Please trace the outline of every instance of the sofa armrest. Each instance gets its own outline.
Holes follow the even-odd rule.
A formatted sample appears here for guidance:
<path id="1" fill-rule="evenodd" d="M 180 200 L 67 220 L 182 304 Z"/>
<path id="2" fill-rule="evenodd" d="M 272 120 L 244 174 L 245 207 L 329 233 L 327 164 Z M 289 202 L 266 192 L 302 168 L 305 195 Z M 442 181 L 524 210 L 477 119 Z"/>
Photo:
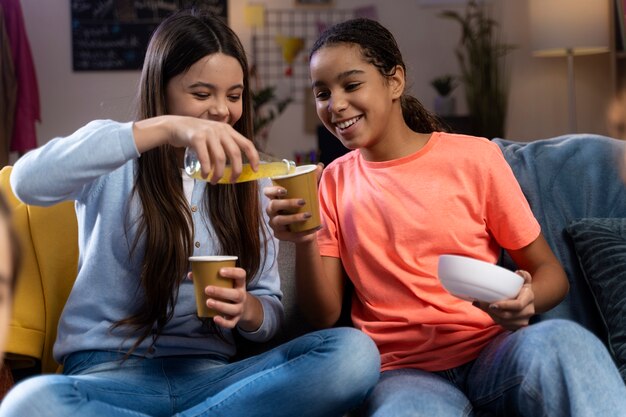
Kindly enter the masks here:
<path id="1" fill-rule="evenodd" d="M 27 206 L 21 202 L 13 195 L 9 182 L 11 167 L 7 166 L 0 171 L 0 189 L 13 209 L 13 222 L 21 241 L 22 253 L 22 263 L 13 298 L 12 314 L 9 326 L 8 336 L 5 348 L 7 363 L 14 368 L 21 368 L 33 365 L 42 358 L 45 344 L 45 313 L 43 291 L 40 272 L 36 254 L 30 237 L 31 232 Z"/>

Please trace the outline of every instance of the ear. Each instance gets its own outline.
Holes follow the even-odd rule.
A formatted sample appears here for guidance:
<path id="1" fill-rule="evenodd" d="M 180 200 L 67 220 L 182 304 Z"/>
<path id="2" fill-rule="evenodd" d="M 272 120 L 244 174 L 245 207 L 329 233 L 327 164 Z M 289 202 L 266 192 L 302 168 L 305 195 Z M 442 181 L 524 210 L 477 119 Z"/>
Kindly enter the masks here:
<path id="1" fill-rule="evenodd" d="M 392 97 L 394 100 L 399 98 L 404 94 L 406 80 L 405 75 L 405 70 L 399 64 L 395 68 L 395 74 L 388 78 L 389 85 L 391 89 Z"/>

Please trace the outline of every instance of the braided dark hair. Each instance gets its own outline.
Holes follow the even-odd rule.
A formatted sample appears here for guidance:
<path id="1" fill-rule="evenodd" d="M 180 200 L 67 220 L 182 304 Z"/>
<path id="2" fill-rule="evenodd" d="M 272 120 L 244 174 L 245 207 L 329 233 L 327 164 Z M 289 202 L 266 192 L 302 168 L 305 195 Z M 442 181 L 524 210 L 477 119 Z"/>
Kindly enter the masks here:
<path id="1" fill-rule="evenodd" d="M 406 67 L 396 41 L 391 32 L 376 21 L 365 18 L 356 18 L 335 25 L 323 32 L 313 45 L 310 56 L 314 55 L 316 51 L 323 47 L 342 43 L 358 45 L 366 62 L 375 66 L 384 77 L 392 77 L 395 73 L 395 68 L 399 65 L 406 71 Z M 417 98 L 404 93 L 401 98 L 401 105 L 404 120 L 411 130 L 420 133 L 430 133 L 434 131 L 449 131 L 449 127 L 435 115 L 427 110 Z"/>

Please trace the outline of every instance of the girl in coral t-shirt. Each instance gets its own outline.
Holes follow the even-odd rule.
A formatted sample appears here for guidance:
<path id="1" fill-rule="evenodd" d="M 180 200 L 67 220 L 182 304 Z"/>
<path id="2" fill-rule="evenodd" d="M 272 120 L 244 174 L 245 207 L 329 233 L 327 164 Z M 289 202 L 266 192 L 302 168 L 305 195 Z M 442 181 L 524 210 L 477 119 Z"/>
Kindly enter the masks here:
<path id="1" fill-rule="evenodd" d="M 285 210 L 297 208 L 302 201 L 281 198 L 286 191 L 278 186 L 265 188 L 266 195 L 272 199 L 267 209 L 276 237 L 296 243 L 298 297 L 301 308 L 312 323 L 323 328 L 337 324 L 347 281 L 353 285 L 351 315 L 354 325 L 375 340 L 381 355 L 382 377 L 363 407 L 367 416 L 456 416 L 487 412 L 502 416 L 616 416 L 626 407 L 626 389 L 606 349 L 597 338 L 577 324 L 563 320 L 549 320 L 528 326 L 530 317 L 558 305 L 569 289 L 564 271 L 545 240 L 513 174 L 497 146 L 486 139 L 445 133 L 435 116 L 430 115 L 416 99 L 405 94 L 406 71 L 400 51 L 391 33 L 373 20 L 357 19 L 333 26 L 316 41 L 311 54 L 310 71 L 318 116 L 324 124 L 351 152 L 331 163 L 321 175 L 319 196 L 323 225 L 320 231 L 290 233 L 287 225 L 307 219 L 311 213 L 285 215 Z M 525 282 L 517 298 L 493 303 L 463 301 L 447 293 L 437 280 L 437 262 L 440 254 L 455 253 L 495 263 L 503 247 L 518 265 Z"/>

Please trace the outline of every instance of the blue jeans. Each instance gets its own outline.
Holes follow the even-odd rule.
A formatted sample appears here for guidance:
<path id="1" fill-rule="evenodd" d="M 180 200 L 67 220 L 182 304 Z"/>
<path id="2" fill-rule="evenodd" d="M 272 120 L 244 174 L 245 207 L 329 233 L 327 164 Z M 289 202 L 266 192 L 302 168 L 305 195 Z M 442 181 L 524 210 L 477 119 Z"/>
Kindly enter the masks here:
<path id="1" fill-rule="evenodd" d="M 413 369 L 402 369 L 383 372 L 377 385 L 365 403 L 364 416 L 410 417 L 487 416 L 563 417 L 624 416 L 626 412 L 626 388 L 606 348 L 599 339 L 582 327 L 572 322 L 563 320 L 550 320 L 531 325 L 512 333 L 505 333 L 494 339 L 474 361 L 456 368 L 434 373 Z"/>
<path id="2" fill-rule="evenodd" d="M 63 416 L 98 417 L 133 416 L 175 416 L 179 417 L 202 416 L 220 417 L 268 416 L 339 416 L 358 406 L 377 382 L 380 372 L 379 353 L 371 339 L 355 329 L 337 328 L 307 334 L 267 352 L 238 362 L 228 363 L 222 359 L 207 357 L 176 357 L 147 359 L 134 357 L 122 362 L 120 353 L 96 351 L 82 352 L 71 355 L 65 364 L 64 375 L 46 375 L 34 377 L 17 385 L 0 405 L 0 416 Z"/>

